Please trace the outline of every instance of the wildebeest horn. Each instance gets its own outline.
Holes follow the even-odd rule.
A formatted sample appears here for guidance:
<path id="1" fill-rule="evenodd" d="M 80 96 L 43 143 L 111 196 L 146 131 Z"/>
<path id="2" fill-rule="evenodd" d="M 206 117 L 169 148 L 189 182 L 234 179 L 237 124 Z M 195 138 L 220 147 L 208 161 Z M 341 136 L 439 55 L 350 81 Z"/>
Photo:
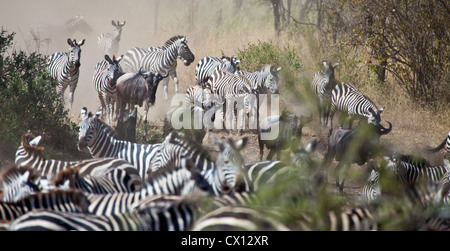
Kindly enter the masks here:
<path id="1" fill-rule="evenodd" d="M 381 130 L 381 135 L 388 134 L 392 129 L 392 125 L 389 121 L 385 121 L 389 124 L 389 128 L 386 128 L 380 124 L 379 123 Z"/>

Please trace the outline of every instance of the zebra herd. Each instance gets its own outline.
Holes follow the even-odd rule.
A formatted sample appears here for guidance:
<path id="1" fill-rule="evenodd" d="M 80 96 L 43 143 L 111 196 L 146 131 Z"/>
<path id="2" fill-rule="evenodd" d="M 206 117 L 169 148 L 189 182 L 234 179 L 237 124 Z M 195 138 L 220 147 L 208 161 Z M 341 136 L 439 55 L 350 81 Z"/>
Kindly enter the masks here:
<path id="1" fill-rule="evenodd" d="M 114 105 L 117 95 L 116 86 L 126 71 L 138 74 L 142 71 L 172 77 L 178 93 L 178 81 L 175 70 L 178 58 L 188 67 L 195 59 L 184 36 L 173 36 L 161 47 L 133 48 L 121 57 L 105 54 L 105 59 L 97 64 L 94 75 L 94 85 L 108 117 L 108 124 L 101 119 L 102 113 L 93 114 L 83 107 L 79 126 L 78 149 L 90 151 L 92 159 L 71 161 L 47 159 L 43 147 L 39 146 L 42 138 L 29 132 L 23 135 L 15 157 L 15 164 L 3 172 L 0 177 L 3 182 L 3 198 L 0 202 L 0 226 L 7 230 L 146 230 L 391 230 L 396 228 L 388 223 L 390 218 L 407 219 L 408 230 L 450 230 L 450 162 L 445 158 L 443 166 L 432 166 L 428 161 L 399 153 L 391 154 L 380 143 L 380 137 L 389 134 L 392 129 L 390 121 L 387 129 L 382 123 L 380 109 L 365 95 L 350 83 L 337 83 L 334 73 L 339 64 L 331 66 L 324 62 L 324 68 L 313 76 L 310 87 L 315 95 L 321 124 L 329 128 L 327 154 L 323 157 L 316 153 L 317 140 L 302 144 L 302 129 L 310 120 L 286 113 L 267 121 L 281 126 L 279 137 L 265 141 L 259 137 L 261 161 L 248 163 L 243 152 L 249 140 L 248 136 L 224 139 L 211 138 L 213 150 L 202 143 L 204 134 L 198 139 L 186 131 L 169 130 L 162 143 L 142 144 L 118 139 L 112 126 Z M 235 57 L 208 57 L 200 59 L 195 70 L 196 85 L 186 90 L 186 105 L 205 112 L 223 106 L 227 109 L 220 119 L 226 129 L 233 128 L 229 120 L 238 111 L 242 122 L 245 116 L 256 115 L 257 133 L 261 135 L 258 100 L 265 94 L 279 94 L 279 68 L 273 65 L 264 66 L 258 71 L 250 72 L 239 69 L 240 60 Z M 72 93 L 69 97 L 71 103 L 78 76 L 81 48 L 84 43 L 69 39 L 70 53 L 56 53 L 50 58 L 49 71 L 59 82 L 61 93 L 69 84 Z M 353 163 L 367 166 L 370 174 L 362 190 L 363 202 L 349 209 L 331 197 L 336 195 L 327 183 L 329 174 L 335 175 L 337 189 L 342 193 L 348 168 Z M 115 36 L 102 35 L 99 39 L 99 48 L 110 53 L 117 49 L 121 29 L 125 23 L 114 22 Z M 345 128 L 342 119 L 338 130 L 333 131 L 332 119 L 336 110 L 349 120 L 349 126 Z M 277 150 L 277 160 L 262 160 L 264 146 L 271 147 L 270 159 Z M 445 141 L 432 151 L 437 151 L 445 146 L 449 152 L 450 132 Z M 167 77 L 153 82 L 163 81 L 165 94 L 167 100 Z M 287 148 L 290 154 L 282 159 L 279 152 Z M 354 128 L 351 121 L 356 118 L 362 121 Z M 338 161 L 337 167 L 332 168 L 332 160 Z M 241 124 L 238 129 L 246 128 Z"/>

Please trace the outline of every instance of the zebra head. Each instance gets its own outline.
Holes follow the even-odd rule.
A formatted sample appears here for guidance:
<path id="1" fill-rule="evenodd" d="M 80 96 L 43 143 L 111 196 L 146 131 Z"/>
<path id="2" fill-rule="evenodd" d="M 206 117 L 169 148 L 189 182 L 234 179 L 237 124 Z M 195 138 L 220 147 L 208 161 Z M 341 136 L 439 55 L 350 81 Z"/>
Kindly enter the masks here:
<path id="1" fill-rule="evenodd" d="M 0 176 L 3 183 L 3 192 L 4 190 L 3 201 L 6 202 L 16 202 L 33 193 L 39 192 L 39 189 L 35 182 L 38 180 L 39 176 L 36 170 L 28 166 L 20 167 L 12 166 L 5 170 Z"/>
<path id="2" fill-rule="evenodd" d="M 93 116 L 91 112 L 90 111 L 86 117 L 86 115 L 82 116 L 82 120 L 79 125 L 79 137 L 77 146 L 79 151 L 83 151 L 98 137 L 100 124 L 99 116 Z"/>
<path id="3" fill-rule="evenodd" d="M 185 66 L 189 66 L 195 59 L 195 57 L 193 53 L 191 51 L 187 44 L 188 40 L 187 37 L 181 37 L 179 40 L 179 44 L 177 54 L 178 52 L 178 58 L 183 62 Z"/>
<path id="4" fill-rule="evenodd" d="M 114 27 L 113 37 L 114 36 L 119 42 L 120 40 L 121 33 L 122 31 L 122 27 L 125 25 L 126 21 L 122 22 L 122 23 L 118 21 L 116 23 L 113 19 L 111 22 Z"/>
<path id="5" fill-rule="evenodd" d="M 240 152 L 245 146 L 249 138 L 245 137 L 235 142 L 230 137 L 227 141 L 215 140 L 216 147 L 218 147 L 219 153 L 216 159 L 216 166 L 218 174 L 216 177 L 217 181 L 221 183 L 225 193 L 232 191 L 237 186 L 238 178 L 246 172 L 241 171 L 244 170 L 244 160 Z"/>
<path id="6" fill-rule="evenodd" d="M 105 59 L 108 63 L 108 69 L 107 71 L 109 76 L 112 80 L 112 83 L 116 84 L 115 83 L 120 76 L 124 74 L 122 69 L 119 63 L 123 56 L 123 55 L 117 58 L 115 58 L 114 54 L 112 59 L 107 55 L 105 55 Z"/>
<path id="7" fill-rule="evenodd" d="M 392 129 L 392 125 L 389 121 L 385 121 L 389 124 L 389 128 L 385 128 L 382 124 L 381 126 L 381 119 L 380 114 L 383 112 L 384 108 L 378 109 L 380 110 L 375 110 L 371 108 L 368 109 L 368 110 L 370 114 L 368 118 L 368 123 L 369 125 L 373 125 L 377 127 L 380 135 L 388 134 Z"/>
<path id="8" fill-rule="evenodd" d="M 268 89 L 270 93 L 274 94 L 278 94 L 278 82 L 279 80 L 278 73 L 281 69 L 281 67 L 275 68 L 275 66 L 270 65 L 272 66 L 267 66 L 263 67 L 262 71 L 263 73 L 263 85 L 267 91 Z"/>
<path id="9" fill-rule="evenodd" d="M 324 81 L 325 86 L 332 88 L 333 87 L 333 83 L 335 83 L 335 69 L 338 67 L 339 63 L 335 63 L 333 66 L 329 67 L 326 61 L 323 62 L 324 68 L 323 72 L 322 70 Z"/>
<path id="10" fill-rule="evenodd" d="M 81 46 L 84 44 L 85 40 L 84 38 L 81 42 L 76 42 L 76 39 L 72 40 L 69 38 L 68 37 L 67 42 L 71 47 L 68 54 L 69 58 L 69 63 L 76 66 L 77 68 L 80 67 L 81 63 L 80 64 L 81 52 Z"/>

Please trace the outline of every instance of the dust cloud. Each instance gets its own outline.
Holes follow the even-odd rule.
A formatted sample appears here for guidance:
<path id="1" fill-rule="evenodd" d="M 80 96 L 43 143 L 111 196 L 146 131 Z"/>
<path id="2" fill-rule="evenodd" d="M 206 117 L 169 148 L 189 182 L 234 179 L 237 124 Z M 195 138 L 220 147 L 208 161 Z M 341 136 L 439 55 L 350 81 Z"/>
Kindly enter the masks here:
<path id="1" fill-rule="evenodd" d="M 123 54 L 132 47 L 162 46 L 166 40 L 175 35 L 186 35 L 189 39 L 188 44 L 196 57 L 195 61 L 187 67 L 178 61 L 177 71 L 180 82 L 180 93 L 184 93 L 187 87 L 194 83 L 195 66 L 202 57 L 208 55 L 219 55 L 224 52 L 223 48 L 197 53 L 205 48 L 202 39 L 195 35 L 200 33 L 192 27 L 192 11 L 199 15 L 203 13 L 209 13 L 213 21 L 216 13 L 222 14 L 222 9 L 227 5 L 221 1 L 191 1 L 179 0 L 161 1 L 135 0 L 131 1 L 103 0 L 88 1 L 84 0 L 75 1 L 43 0 L 32 1 L 26 0 L 3 0 L 0 4 L 0 25 L 10 33 L 15 31 L 14 48 L 23 50 L 29 53 L 37 51 L 48 56 L 57 51 L 67 52 L 69 48 L 65 34 L 61 34 L 61 28 L 67 20 L 81 15 L 91 28 L 91 32 L 87 34 L 77 31 L 69 37 L 78 41 L 86 39 L 85 43 L 82 47 L 80 77 L 74 96 L 74 103 L 70 114 L 74 121 L 78 121 L 80 109 L 84 106 L 94 113 L 100 106 L 98 95 L 94 88 L 92 78 L 95 66 L 103 57 L 97 47 L 97 38 L 100 34 L 114 32 L 110 20 L 126 21 L 126 25 L 123 27 L 120 44 L 119 55 Z M 149 110 L 149 120 L 160 120 L 170 107 L 170 103 L 164 101 L 162 85 L 160 85 L 155 106 Z M 30 31 L 31 27 L 40 27 L 39 44 Z M 169 83 L 169 94 L 174 95 L 173 79 Z M 196 22 L 204 23 L 197 15 Z M 68 91 L 66 89 L 66 107 L 68 107 L 67 101 Z M 210 27 L 215 22 L 206 22 Z M 143 107 L 139 112 L 143 115 Z"/>

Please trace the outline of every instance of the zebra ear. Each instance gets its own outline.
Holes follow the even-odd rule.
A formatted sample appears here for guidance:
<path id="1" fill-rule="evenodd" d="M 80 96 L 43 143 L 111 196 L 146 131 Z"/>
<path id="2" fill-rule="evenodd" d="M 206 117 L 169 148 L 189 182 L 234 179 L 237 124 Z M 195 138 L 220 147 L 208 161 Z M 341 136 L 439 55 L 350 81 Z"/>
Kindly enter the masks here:
<path id="1" fill-rule="evenodd" d="M 105 57 L 105 59 L 108 63 L 112 64 L 113 62 L 109 56 L 110 55 L 105 54 L 104 59 Z"/>
<path id="2" fill-rule="evenodd" d="M 323 64 L 326 70 L 327 69 L 330 67 L 328 66 L 326 61 L 323 61 Z"/>
<path id="3" fill-rule="evenodd" d="M 83 39 L 83 40 L 77 43 L 77 44 L 79 47 L 83 45 L 84 45 L 85 41 L 85 39 Z"/>
<path id="4" fill-rule="evenodd" d="M 244 137 L 244 138 L 238 140 L 235 145 L 237 150 L 241 150 L 246 146 L 248 139 L 248 137 Z"/>
<path id="5" fill-rule="evenodd" d="M 381 114 L 384 110 L 384 106 L 382 109 L 381 107 L 378 111 L 378 114 Z"/>
<path id="6" fill-rule="evenodd" d="M 117 26 L 114 20 L 111 21 L 111 22 L 113 26 Z"/>
<path id="7" fill-rule="evenodd" d="M 338 67 L 339 63 L 338 62 L 336 63 L 331 67 L 334 69 L 336 69 Z"/>
<path id="8" fill-rule="evenodd" d="M 73 41 L 69 38 L 68 37 L 67 42 L 71 47 L 73 45 Z"/>
<path id="9" fill-rule="evenodd" d="M 123 23 L 119 23 L 119 26 L 124 26 L 126 22 L 126 21 L 121 22 Z"/>
<path id="10" fill-rule="evenodd" d="M 123 56 L 124 55 L 122 55 L 114 60 L 118 63 L 122 60 Z"/>
<path id="11" fill-rule="evenodd" d="M 20 175 L 19 182 L 24 183 L 26 183 L 28 180 L 30 176 L 30 171 L 28 171 L 24 172 L 21 176 Z"/>
<path id="12" fill-rule="evenodd" d="M 39 143 L 42 137 L 43 136 L 38 136 L 36 137 L 29 142 L 29 145 L 36 146 L 38 146 Z"/>

